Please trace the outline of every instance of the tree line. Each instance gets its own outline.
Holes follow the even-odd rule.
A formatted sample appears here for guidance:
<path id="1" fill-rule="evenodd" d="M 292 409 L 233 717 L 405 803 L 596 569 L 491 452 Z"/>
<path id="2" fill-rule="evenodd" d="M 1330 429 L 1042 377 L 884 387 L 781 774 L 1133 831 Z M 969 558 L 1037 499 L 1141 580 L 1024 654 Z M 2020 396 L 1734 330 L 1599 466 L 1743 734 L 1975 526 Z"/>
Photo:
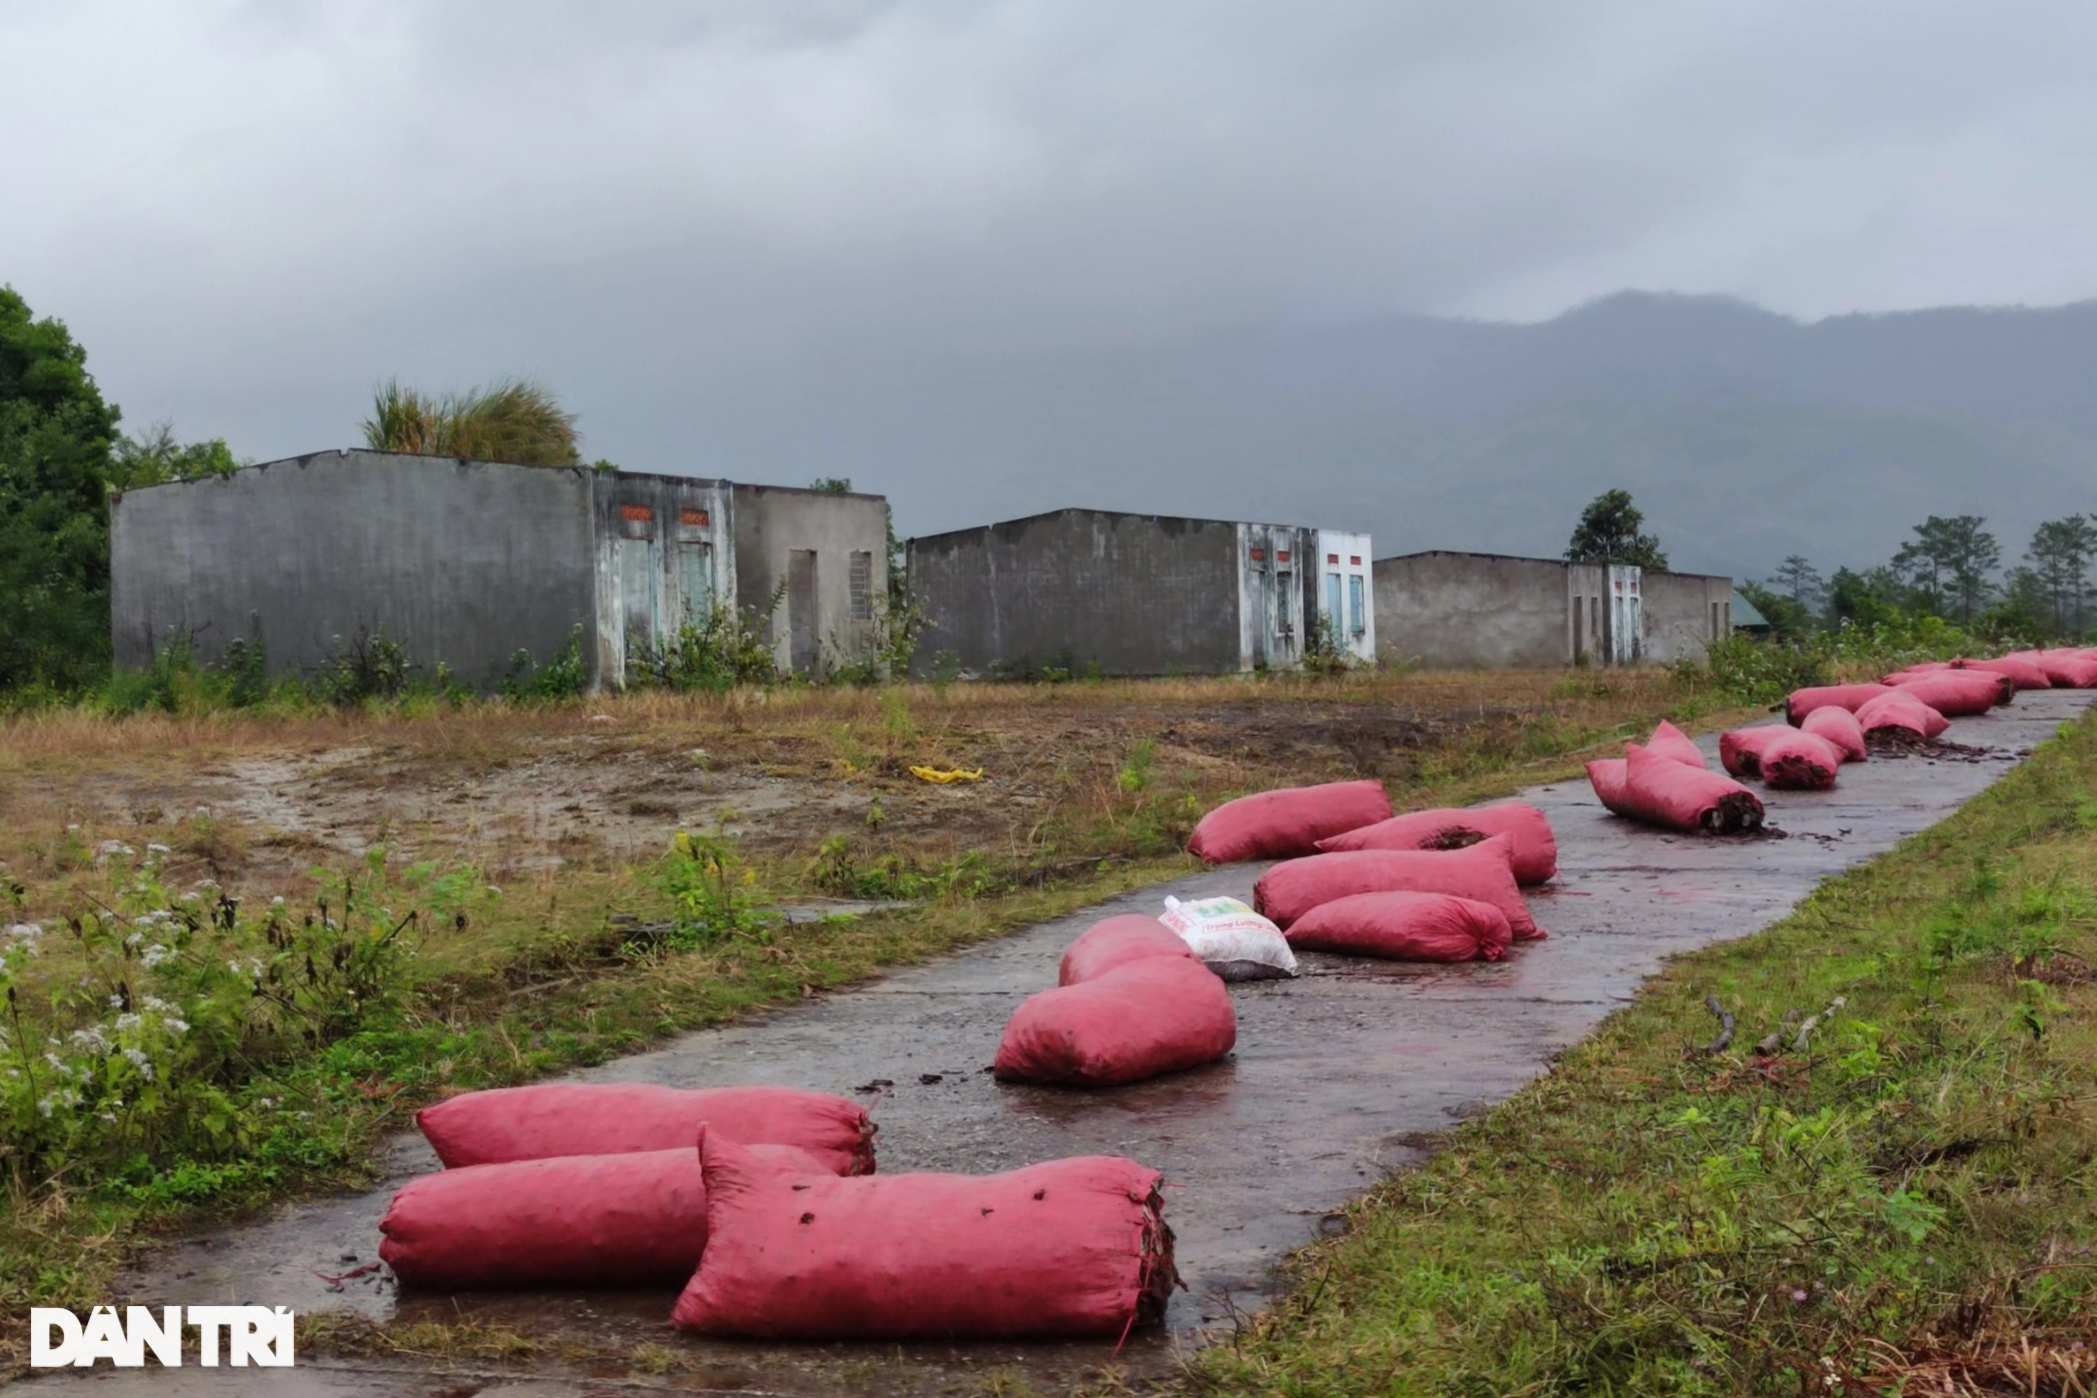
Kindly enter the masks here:
<path id="1" fill-rule="evenodd" d="M 1982 515 L 1928 516 L 1888 562 L 1862 571 L 1840 566 L 1827 577 L 1805 556 L 1789 555 L 1765 583 L 1741 583 L 1741 593 L 1760 610 L 1778 635 L 1794 636 L 1851 624 L 1866 626 L 1934 615 L 1972 631 L 2037 640 L 2082 640 L 2097 622 L 2097 590 L 2090 577 L 2097 560 L 2097 518 L 2078 513 L 2039 524 L 2018 561 L 2005 568 L 2002 545 Z"/>

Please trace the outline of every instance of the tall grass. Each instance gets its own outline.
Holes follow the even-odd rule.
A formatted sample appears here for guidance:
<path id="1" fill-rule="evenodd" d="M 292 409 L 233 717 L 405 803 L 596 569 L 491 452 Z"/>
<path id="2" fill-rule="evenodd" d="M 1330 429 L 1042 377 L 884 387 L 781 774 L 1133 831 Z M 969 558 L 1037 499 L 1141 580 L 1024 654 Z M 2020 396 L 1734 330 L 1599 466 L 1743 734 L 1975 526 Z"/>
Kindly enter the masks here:
<path id="1" fill-rule="evenodd" d="M 485 388 L 476 387 L 461 393 L 428 395 L 390 380 L 375 390 L 372 415 L 361 424 L 367 446 L 377 450 L 546 466 L 572 466 L 582 462 L 574 415 L 563 410 L 550 390 L 528 380 L 502 379 Z"/>

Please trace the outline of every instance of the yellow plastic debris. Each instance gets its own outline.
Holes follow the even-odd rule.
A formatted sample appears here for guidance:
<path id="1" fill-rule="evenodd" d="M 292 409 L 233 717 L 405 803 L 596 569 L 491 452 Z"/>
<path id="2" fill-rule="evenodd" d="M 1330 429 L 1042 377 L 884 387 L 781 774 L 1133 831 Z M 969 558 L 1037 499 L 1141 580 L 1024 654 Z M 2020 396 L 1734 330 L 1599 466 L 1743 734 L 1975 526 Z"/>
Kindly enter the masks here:
<path id="1" fill-rule="evenodd" d="M 912 775 L 921 780 L 938 784 L 948 784 L 960 781 L 977 781 L 984 776 L 984 769 L 968 770 L 959 768 L 945 771 L 927 766 L 914 766 L 909 769 Z"/>

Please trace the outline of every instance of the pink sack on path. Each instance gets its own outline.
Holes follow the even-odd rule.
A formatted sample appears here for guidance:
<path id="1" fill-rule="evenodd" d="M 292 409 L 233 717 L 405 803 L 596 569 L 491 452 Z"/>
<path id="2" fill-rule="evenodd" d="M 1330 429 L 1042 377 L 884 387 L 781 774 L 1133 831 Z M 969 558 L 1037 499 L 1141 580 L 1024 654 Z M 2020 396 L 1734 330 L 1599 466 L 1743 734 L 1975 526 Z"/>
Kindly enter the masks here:
<path id="1" fill-rule="evenodd" d="M 1861 761 L 1867 758 L 1867 748 L 1863 729 L 1853 712 L 1831 705 L 1818 708 L 1807 714 L 1799 727 L 1801 731 L 1818 737 L 1834 746 L 1846 761 Z"/>
<path id="2" fill-rule="evenodd" d="M 1761 827 L 1764 816 L 1762 804 L 1748 788 L 1725 776 L 1655 755 L 1640 745 L 1627 743 L 1625 785 L 1622 800 L 1634 819 L 1661 827 L 1691 832 L 1732 833 Z"/>
<path id="3" fill-rule="evenodd" d="M 1302 949 L 1406 961 L 1447 962 L 1502 959 L 1513 937 L 1505 913 L 1491 904 L 1447 894 L 1408 892 L 1377 892 L 1353 895 L 1315 906 L 1293 924 L 1286 935 L 1293 946 Z"/>
<path id="4" fill-rule="evenodd" d="M 567 1156 L 449 1169 L 413 1180 L 396 1192 L 381 1225 L 380 1257 L 406 1287 L 439 1290 L 626 1285 L 687 1278 L 699 1261 L 707 1236 L 706 1195 L 697 1151 L 690 1148 L 591 1156 Z M 756 1145 L 748 1153 L 770 1169 L 795 1175 L 829 1173 L 823 1161 L 795 1147 Z"/>
<path id="5" fill-rule="evenodd" d="M 1956 663 L 1957 667 L 1970 671 L 1991 672 L 2004 675 L 2011 680 L 2017 691 L 2049 689 L 2054 682 L 2041 666 L 2028 659 L 2006 656 L 1991 659 L 1964 659 Z"/>
<path id="6" fill-rule="evenodd" d="M 712 1089 L 683 1089 L 642 1083 L 549 1083 L 524 1087 L 468 1092 L 422 1109 L 415 1120 L 447 1168 L 569 1155 L 605 1155 L 689 1147 L 701 1122 L 710 1122 L 724 1137 L 745 1142 L 798 1146 L 841 1174 L 873 1172 L 875 1128 L 863 1108 L 849 1099 L 793 1089 L 755 1086 Z"/>
<path id="7" fill-rule="evenodd" d="M 1708 761 L 1701 749 L 1670 721 L 1662 720 L 1656 727 L 1645 747 L 1656 755 L 1708 770 Z"/>
<path id="8" fill-rule="evenodd" d="M 1856 717 L 1869 742 L 1874 733 L 1883 730 L 1898 730 L 1908 732 L 1925 739 L 1933 739 L 1949 728 L 1949 720 L 1937 711 L 1916 699 L 1897 691 L 1872 701 L 1859 710 Z"/>
<path id="9" fill-rule="evenodd" d="M 1626 767 L 1625 758 L 1591 760 L 1585 766 L 1592 788 L 1604 807 L 1614 814 L 1630 819 L 1631 812 L 1624 802 Z"/>
<path id="10" fill-rule="evenodd" d="M 1801 724 L 1806 714 L 1817 708 L 1831 705 L 1853 712 L 1870 699 L 1889 692 L 1890 686 L 1883 684 L 1847 684 L 1803 688 L 1793 691 L 1787 702 L 1787 719 L 1794 726 Z"/>
<path id="11" fill-rule="evenodd" d="M 1267 871 L 1255 886 L 1255 907 L 1285 930 L 1319 904 L 1362 893 L 1403 891 L 1451 894 L 1492 904 L 1508 918 L 1514 940 L 1538 939 L 1545 935 L 1532 918 L 1512 873 L 1510 837 L 1499 834 L 1477 844 L 1453 851 L 1408 851 L 1371 850 L 1325 853 L 1286 861 Z"/>
<path id="12" fill-rule="evenodd" d="M 996 1079 L 1084 1087 L 1117 1086 L 1212 1062 L 1230 1052 L 1235 1042 L 1235 1015 L 1225 983 L 1198 960 L 1156 955 L 1130 962 L 1092 979 L 1035 994 L 1022 1003 L 1007 1023 L 993 1064 Z"/>
<path id="13" fill-rule="evenodd" d="M 1833 788 L 1843 755 L 1834 745 L 1802 729 L 1781 725 L 1764 725 L 1728 732 L 1721 737 L 1721 753 L 1726 771 L 1736 777 L 1759 778 L 1773 789 L 1824 790 Z"/>
<path id="14" fill-rule="evenodd" d="M 1393 811 L 1382 783 L 1371 779 L 1266 791 L 1225 802 L 1202 817 L 1189 840 L 1188 851 L 1209 864 L 1287 857 L 1315 852 L 1316 841 L 1389 818 Z"/>
<path id="15" fill-rule="evenodd" d="M 708 1244 L 671 1317 L 678 1327 L 708 1335 L 777 1340 L 948 1340 L 1071 1337 L 1114 1339 L 1162 1319 L 1176 1275 L 1157 1172 L 1116 1157 L 1077 1157 L 986 1176 L 919 1173 L 851 1179 L 779 1176 L 738 1146 L 705 1135 L 699 1149 L 708 1199 Z"/>
<path id="16" fill-rule="evenodd" d="M 1087 930 L 1066 949 L 1059 967 L 1059 985 L 1066 986 L 1090 980 L 1134 961 L 1160 956 L 1199 961 L 1186 941 L 1156 918 L 1132 914 L 1107 918 Z"/>
<path id="17" fill-rule="evenodd" d="M 2078 655 L 2068 654 L 2043 653 L 2030 657 L 2049 678 L 2054 688 L 2097 688 L 2097 661 Z"/>
<path id="18" fill-rule="evenodd" d="M 1514 802 L 1474 808 L 1441 808 L 1411 812 L 1318 842 L 1320 853 L 1370 849 L 1409 850 L 1449 850 L 1475 844 L 1494 835 L 1507 834 L 1513 845 L 1511 864 L 1518 885 L 1535 885 L 1547 882 L 1556 874 L 1556 842 L 1546 815 L 1532 804 Z"/>
<path id="19" fill-rule="evenodd" d="M 1925 674 L 1903 680 L 1897 687 L 1913 698 L 1937 710 L 1947 718 L 1985 714 L 1991 707 L 2008 702 L 2015 691 L 2014 684 L 2009 678 L 1990 671 L 1951 670 Z"/>

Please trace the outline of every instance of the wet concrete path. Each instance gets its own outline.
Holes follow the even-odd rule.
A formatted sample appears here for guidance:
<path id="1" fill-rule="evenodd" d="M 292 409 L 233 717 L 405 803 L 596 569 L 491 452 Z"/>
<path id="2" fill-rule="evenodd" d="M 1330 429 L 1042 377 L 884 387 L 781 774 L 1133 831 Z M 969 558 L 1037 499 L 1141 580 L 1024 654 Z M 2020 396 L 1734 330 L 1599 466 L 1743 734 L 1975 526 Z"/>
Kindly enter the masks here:
<path id="1" fill-rule="evenodd" d="M 1513 1093 L 1634 993 L 1667 956 L 1753 932 L 1785 914 L 1818 883 L 1944 818 L 2097 697 L 2083 691 L 2022 694 L 2011 708 L 1953 724 L 1947 739 L 1989 750 L 1978 760 L 1887 759 L 1846 766 L 1833 793 L 1764 793 L 1772 819 L 1790 838 L 1733 841 L 1664 835 L 1608 817 L 1581 780 L 1525 793 L 1550 815 L 1560 846 L 1560 878 L 1531 901 L 1551 939 L 1521 947 L 1505 962 L 1423 967 L 1306 955 L 1301 979 L 1235 987 L 1239 1047 L 1223 1064 L 1101 1094 L 997 1085 L 986 1070 L 1005 1020 L 1025 995 L 1054 984 L 1059 953 L 1076 934 L 1107 913 L 1157 910 L 1164 895 L 1249 894 L 1261 866 L 1237 867 L 1176 880 L 847 992 L 695 1034 L 580 1077 L 697 1086 L 768 1082 L 854 1095 L 879 1079 L 880 1169 L 986 1172 L 1075 1153 L 1125 1154 L 1163 1170 L 1186 1291 L 1174 1299 L 1165 1332 L 1133 1338 L 1116 1359 L 1107 1345 L 759 1346 L 688 1340 L 666 1324 L 672 1291 L 400 1298 L 373 1276 L 330 1287 L 321 1278 L 375 1259 L 388 1190 L 288 1207 L 267 1220 L 165 1249 L 129 1284 L 134 1302 L 249 1303 L 510 1324 L 543 1341 L 578 1340 L 595 1348 L 664 1345 L 690 1369 L 631 1383 L 687 1391 L 811 1393 L 974 1392 L 997 1370 L 1015 1369 L 1045 1392 L 1112 1361 L 1135 1377 L 1166 1372 L 1199 1330 L 1265 1304 L 1275 1262 L 1319 1233 L 1332 1212 L 1382 1174 L 1421 1160 L 1419 1140 Z M 310 1393 L 528 1393 L 562 1397 L 623 1389 L 630 1380 L 560 1376 L 520 1381 L 340 1364 L 271 1372 L 135 1371 L 89 1379 L 106 1392 Z M 402 1178 L 436 1167 L 418 1137 L 394 1145 L 388 1172 Z"/>

